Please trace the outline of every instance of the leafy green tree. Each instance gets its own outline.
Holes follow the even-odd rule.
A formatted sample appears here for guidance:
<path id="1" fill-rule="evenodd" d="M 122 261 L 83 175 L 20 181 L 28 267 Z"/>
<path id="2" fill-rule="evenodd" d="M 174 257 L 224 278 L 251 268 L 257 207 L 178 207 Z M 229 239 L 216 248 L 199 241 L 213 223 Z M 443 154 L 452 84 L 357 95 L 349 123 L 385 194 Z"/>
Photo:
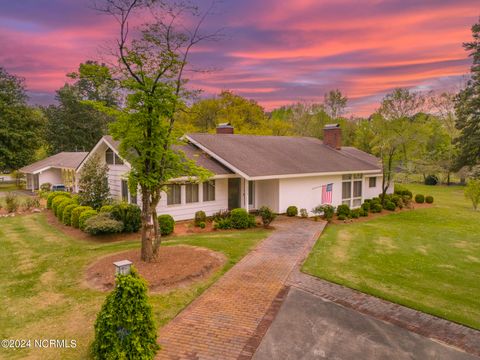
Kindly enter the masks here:
<path id="1" fill-rule="evenodd" d="M 344 114 L 348 102 L 348 98 L 342 94 L 340 90 L 336 89 L 330 91 L 324 95 L 324 104 L 325 110 L 332 120 L 336 120 Z"/>
<path id="2" fill-rule="evenodd" d="M 473 166 L 480 162 L 480 21 L 472 26 L 471 31 L 472 31 L 473 41 L 464 43 L 463 47 L 473 59 L 473 63 L 471 67 L 471 79 L 464 90 L 459 93 L 456 99 L 455 109 L 457 117 L 456 127 L 461 131 L 457 141 L 460 151 L 456 168 L 459 169 L 464 166 Z"/>
<path id="3" fill-rule="evenodd" d="M 108 182 L 108 166 L 101 161 L 99 157 L 96 155 L 89 158 L 84 164 L 80 172 L 79 185 L 79 203 L 84 206 L 89 206 L 94 209 L 98 209 L 109 202 L 110 198 L 110 194 Z"/>
<path id="4" fill-rule="evenodd" d="M 187 177 L 193 181 L 203 181 L 212 174 L 186 158 L 184 153 L 174 148 L 181 134 L 176 125 L 179 112 L 186 110 L 185 100 L 193 94 L 186 89 L 185 72 L 188 58 L 192 48 L 203 40 L 212 39 L 215 35 L 202 35 L 200 31 L 201 25 L 210 12 L 199 14 L 198 9 L 182 4 L 167 5 L 163 3 L 137 0 L 105 0 L 97 4 L 97 9 L 119 21 L 119 37 L 117 41 L 118 65 L 114 71 L 120 80 L 120 90 L 127 95 L 125 105 L 120 109 L 113 109 L 97 102 L 97 107 L 110 114 L 115 114 L 117 120 L 111 126 L 111 132 L 115 139 L 120 140 L 120 153 L 130 163 L 129 186 L 132 193 L 136 193 L 139 186 L 142 202 L 142 237 L 141 260 L 149 262 L 156 258 L 160 247 L 161 238 L 156 209 L 165 186 L 172 178 Z M 129 39 L 128 23 L 137 15 L 143 17 L 147 11 L 156 15 L 150 22 L 143 25 L 137 37 Z M 191 31 L 186 29 L 187 24 L 191 24 L 192 17 L 196 24 Z"/>
<path id="5" fill-rule="evenodd" d="M 464 190 L 465 196 L 467 199 L 471 200 L 474 211 L 475 209 L 476 211 L 480 202 L 480 179 L 472 179 L 468 181 L 467 185 Z"/>
<path id="6" fill-rule="evenodd" d="M 92 352 L 95 359 L 139 359 L 146 360 L 153 359 L 159 348 L 157 341 L 157 330 L 153 318 L 152 308 L 148 301 L 146 282 L 139 275 L 133 266 L 129 275 L 116 275 L 116 287 L 107 297 L 97 317 L 95 324 L 95 339 L 92 345 Z"/>
<path id="7" fill-rule="evenodd" d="M 4 68 L 0 67 L 0 170 L 14 170 L 26 165 L 34 159 L 35 152 L 42 144 L 43 128 L 45 124 L 45 120 L 41 112 L 27 105 L 27 96 L 25 91 L 24 80 L 12 74 L 9 74 Z"/>

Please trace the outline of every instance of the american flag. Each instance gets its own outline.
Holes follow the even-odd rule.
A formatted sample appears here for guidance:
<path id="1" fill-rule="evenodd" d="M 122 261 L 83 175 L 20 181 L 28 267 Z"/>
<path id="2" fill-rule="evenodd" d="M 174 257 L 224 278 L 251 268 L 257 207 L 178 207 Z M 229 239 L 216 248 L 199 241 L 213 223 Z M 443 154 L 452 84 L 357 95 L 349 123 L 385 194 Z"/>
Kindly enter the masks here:
<path id="1" fill-rule="evenodd" d="M 322 204 L 331 204 L 332 202 L 332 193 L 333 183 L 329 183 L 331 184 L 322 185 Z"/>

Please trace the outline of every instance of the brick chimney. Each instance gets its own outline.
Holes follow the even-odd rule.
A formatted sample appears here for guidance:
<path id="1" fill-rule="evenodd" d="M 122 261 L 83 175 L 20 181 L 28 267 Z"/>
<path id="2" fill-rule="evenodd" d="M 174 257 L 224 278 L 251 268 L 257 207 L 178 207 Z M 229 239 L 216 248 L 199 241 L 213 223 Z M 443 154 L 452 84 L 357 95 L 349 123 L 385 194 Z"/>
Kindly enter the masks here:
<path id="1" fill-rule="evenodd" d="M 323 131 L 324 131 L 323 142 L 324 144 L 338 150 L 340 150 L 342 145 L 341 136 L 341 129 L 339 124 L 326 124 Z"/>
<path id="2" fill-rule="evenodd" d="M 234 134 L 234 127 L 229 123 L 220 123 L 216 128 L 216 133 L 219 134 Z"/>

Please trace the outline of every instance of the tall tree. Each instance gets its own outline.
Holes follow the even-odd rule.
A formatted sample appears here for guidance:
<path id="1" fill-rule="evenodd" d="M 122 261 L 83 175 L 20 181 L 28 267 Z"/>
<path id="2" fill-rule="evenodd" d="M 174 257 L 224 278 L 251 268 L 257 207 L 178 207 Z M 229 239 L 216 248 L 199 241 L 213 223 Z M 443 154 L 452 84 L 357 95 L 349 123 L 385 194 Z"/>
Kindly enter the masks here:
<path id="1" fill-rule="evenodd" d="M 45 121 L 41 112 L 28 106 L 24 83 L 23 79 L 7 72 L 4 68 L 0 67 L 0 170 L 14 170 L 26 165 L 34 159 L 35 151 L 41 146 L 42 140 L 42 133 Z"/>
<path id="2" fill-rule="evenodd" d="M 86 161 L 81 171 L 79 181 L 79 203 L 86 206 L 91 206 L 92 208 L 97 209 L 106 204 L 110 201 L 110 191 L 108 183 L 108 166 L 100 160 L 99 156 L 93 156 Z"/>
<path id="3" fill-rule="evenodd" d="M 343 115 L 347 106 L 348 98 L 342 94 L 340 90 L 336 89 L 330 91 L 324 95 L 324 105 L 326 113 L 330 116 L 332 120 L 336 120 Z"/>
<path id="4" fill-rule="evenodd" d="M 416 92 L 412 92 L 405 88 L 397 88 L 385 96 L 382 102 L 380 110 L 381 115 L 387 120 L 404 118 L 412 119 L 418 113 L 422 111 L 425 103 L 425 97 L 421 94 Z"/>
<path id="5" fill-rule="evenodd" d="M 460 151 L 457 163 L 457 169 L 466 166 L 473 166 L 480 163 L 480 21 L 471 27 L 473 40 L 463 44 L 464 49 L 468 52 L 473 61 L 471 68 L 471 78 L 467 84 L 466 88 L 459 93 L 456 99 L 455 109 L 457 117 L 456 127 L 461 131 L 457 141 Z"/>
<path id="6" fill-rule="evenodd" d="M 211 11 L 200 14 L 196 8 L 184 3 L 176 4 L 148 0 L 103 0 L 96 4 L 98 10 L 116 19 L 119 25 L 119 35 L 117 42 L 118 65 L 115 70 L 115 75 L 121 79 L 120 88 L 127 95 L 125 107 L 113 111 L 118 118 L 111 126 L 112 135 L 120 142 L 120 153 L 132 166 L 129 176 L 129 187 L 134 194 L 140 186 L 142 202 L 142 236 L 141 259 L 148 262 L 154 260 L 158 253 L 161 241 L 156 209 L 165 186 L 169 180 L 185 176 L 193 181 L 201 181 L 211 176 L 209 172 L 187 159 L 184 154 L 174 148 L 181 134 L 177 131 L 176 120 L 180 111 L 185 109 L 185 100 L 191 93 L 185 87 L 187 80 L 185 76 L 187 61 L 193 47 L 204 40 L 211 39 L 216 35 L 202 35 L 201 26 Z M 129 23 L 137 16 L 144 18 L 145 14 L 152 14 L 152 19 L 141 27 L 137 37 L 130 39 Z M 107 111 L 113 112 L 102 104 L 97 105 Z M 191 31 L 187 25 L 195 23 Z"/>

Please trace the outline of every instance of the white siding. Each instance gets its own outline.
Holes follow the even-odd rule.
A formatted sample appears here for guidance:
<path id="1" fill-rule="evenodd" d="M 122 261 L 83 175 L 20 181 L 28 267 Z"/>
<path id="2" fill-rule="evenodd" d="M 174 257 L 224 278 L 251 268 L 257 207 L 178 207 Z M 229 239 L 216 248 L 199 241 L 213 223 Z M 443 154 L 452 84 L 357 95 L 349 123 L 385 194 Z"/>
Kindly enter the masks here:
<path id="1" fill-rule="evenodd" d="M 271 208 L 275 212 L 279 212 L 279 179 L 274 179 L 272 180 L 263 180 L 255 181 L 255 204 L 257 209 L 263 206 L 267 206 Z"/>
<path id="2" fill-rule="evenodd" d="M 45 183 L 49 183 L 53 185 L 58 184 L 63 184 L 62 172 L 61 169 L 54 168 L 50 168 L 50 169 L 44 171 L 40 173 L 39 174 L 39 184 L 40 186 Z"/>
<path id="3" fill-rule="evenodd" d="M 374 175 L 365 175 L 364 181 L 363 192 L 364 199 L 369 199 L 374 197 L 378 197 L 382 192 L 382 176 L 383 175 L 379 174 L 374 176 L 376 177 L 376 187 L 370 188 L 369 185 L 369 177 L 373 177 Z M 394 187 L 393 182 L 387 190 L 387 194 L 393 193 Z"/>

